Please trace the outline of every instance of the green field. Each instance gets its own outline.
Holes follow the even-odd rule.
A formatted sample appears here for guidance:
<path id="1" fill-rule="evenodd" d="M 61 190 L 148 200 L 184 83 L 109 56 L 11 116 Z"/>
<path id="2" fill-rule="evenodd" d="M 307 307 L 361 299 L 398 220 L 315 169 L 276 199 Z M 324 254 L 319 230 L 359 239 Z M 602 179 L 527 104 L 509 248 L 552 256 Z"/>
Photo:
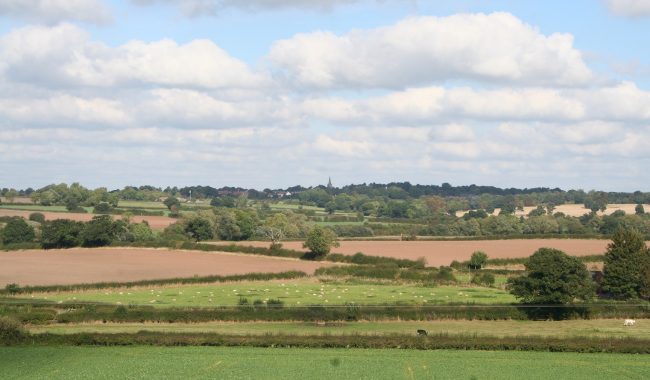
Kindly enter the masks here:
<path id="1" fill-rule="evenodd" d="M 88 301 L 117 304 L 153 305 L 158 307 L 209 306 L 236 305 L 241 297 L 245 297 L 251 302 L 258 300 L 281 299 L 287 306 L 308 305 L 343 305 L 348 303 L 361 304 L 430 304 L 463 303 L 489 304 L 514 302 L 515 298 L 504 290 L 492 288 L 447 286 L 429 287 L 414 285 L 319 283 L 311 281 L 289 281 L 285 282 L 273 281 L 271 282 L 244 282 L 217 284 L 148 287 L 125 289 L 104 289 L 100 290 L 34 294 L 29 297 L 35 300 L 42 299 L 58 302 L 67 302 Z"/>
<path id="2" fill-rule="evenodd" d="M 562 379 L 643 379 L 650 377 L 650 357 L 643 355 L 524 352 L 464 351 L 437 350 L 433 351 L 402 350 L 257 348 L 221 347 L 0 347 L 0 366 L 3 378 L 18 379 L 155 379 L 172 378 L 195 379 L 392 379 Z"/>
<path id="3" fill-rule="evenodd" d="M 19 205 L 0 205 L 0 208 L 16 210 L 34 211 L 34 212 L 38 211 L 49 212 L 69 212 L 65 206 L 48 206 L 38 205 L 23 204 Z M 82 207 L 88 212 L 92 212 L 93 207 Z"/>
<path id="4" fill-rule="evenodd" d="M 629 337 L 643 339 L 650 339 L 650 320 L 639 319 L 634 327 L 624 327 L 621 319 L 596 319 L 590 320 L 542 321 L 513 321 L 509 320 L 487 321 L 477 320 L 473 321 L 461 320 L 363 322 L 339 322 L 323 324 L 312 322 L 218 322 L 196 323 L 100 323 L 60 324 L 32 326 L 28 329 L 33 333 L 49 332 L 58 334 L 85 333 L 134 333 L 142 330 L 160 332 L 237 334 L 242 335 L 279 334 L 304 335 L 346 335 L 357 334 L 380 335 L 400 334 L 415 335 L 416 329 L 425 329 L 430 334 L 467 335 L 507 337 L 529 336 L 560 337 L 620 338 Z"/>

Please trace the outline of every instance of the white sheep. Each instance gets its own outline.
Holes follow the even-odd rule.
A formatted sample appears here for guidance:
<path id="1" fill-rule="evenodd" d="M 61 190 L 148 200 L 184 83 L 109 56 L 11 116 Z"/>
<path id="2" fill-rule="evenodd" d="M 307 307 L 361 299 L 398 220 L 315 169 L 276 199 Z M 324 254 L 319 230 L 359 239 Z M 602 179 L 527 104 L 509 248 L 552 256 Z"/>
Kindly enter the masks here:
<path id="1" fill-rule="evenodd" d="M 634 319 L 625 319 L 624 322 L 624 326 L 634 326 L 636 322 Z"/>

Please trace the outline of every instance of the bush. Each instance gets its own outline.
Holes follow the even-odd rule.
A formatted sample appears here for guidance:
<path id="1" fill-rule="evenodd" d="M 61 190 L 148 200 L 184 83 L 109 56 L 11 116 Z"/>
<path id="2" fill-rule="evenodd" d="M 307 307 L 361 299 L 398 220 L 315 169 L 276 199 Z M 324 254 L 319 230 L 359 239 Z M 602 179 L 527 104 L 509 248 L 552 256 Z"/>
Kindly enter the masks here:
<path id="1" fill-rule="evenodd" d="M 19 293 L 21 290 L 19 285 L 15 283 L 11 283 L 6 285 L 5 288 L 6 293 L 13 295 Z"/>
<path id="2" fill-rule="evenodd" d="M 84 227 L 84 223 L 65 219 L 59 219 L 44 223 L 42 230 L 41 243 L 43 248 L 47 249 L 58 248 L 69 248 L 79 246 L 81 243 L 80 235 Z"/>
<path id="3" fill-rule="evenodd" d="M 491 287 L 495 284 L 495 278 L 493 274 L 489 272 L 482 272 L 477 274 L 471 279 L 472 284 Z"/>
<path id="4" fill-rule="evenodd" d="M 315 226 L 309 232 L 306 240 L 303 245 L 304 248 L 308 248 L 310 251 L 306 258 L 316 259 L 324 256 L 328 254 L 332 247 L 338 247 L 339 245 L 336 234 L 331 229 Z"/>
<path id="5" fill-rule="evenodd" d="M 94 207 L 93 213 L 98 214 L 110 214 L 112 210 L 112 208 L 108 203 L 102 202 L 101 202 Z"/>
<path id="6" fill-rule="evenodd" d="M 5 344 L 13 344 L 20 343 L 28 335 L 27 333 L 19 322 L 11 318 L 2 316 L 4 317 L 0 317 L 0 343 Z"/>
<path id="7" fill-rule="evenodd" d="M 28 218 L 30 221 L 34 221 L 42 224 L 45 223 L 45 215 L 39 212 L 34 212 L 36 213 L 31 213 Z"/>
<path id="8" fill-rule="evenodd" d="M 2 231 L 1 237 L 2 237 L 3 244 L 10 244 L 30 242 L 34 240 L 35 236 L 34 228 L 29 225 L 23 218 L 19 217 L 14 217 L 9 220 Z"/>

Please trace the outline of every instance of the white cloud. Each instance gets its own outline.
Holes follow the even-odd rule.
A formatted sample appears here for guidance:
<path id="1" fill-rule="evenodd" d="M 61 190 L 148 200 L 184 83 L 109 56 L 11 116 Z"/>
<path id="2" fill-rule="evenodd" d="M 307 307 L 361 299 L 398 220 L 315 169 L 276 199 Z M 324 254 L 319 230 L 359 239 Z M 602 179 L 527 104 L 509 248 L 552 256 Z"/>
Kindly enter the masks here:
<path id="1" fill-rule="evenodd" d="M 58 94 L 50 97 L 37 99 L 29 98 L 0 98 L 0 119 L 10 120 L 12 124 L 27 125 L 42 125 L 52 127 L 64 124 L 90 127 L 100 125 L 122 125 L 130 123 L 130 117 L 119 102 L 98 98 L 91 99 L 76 97 L 65 94 Z"/>
<path id="2" fill-rule="evenodd" d="M 355 30 L 340 36 L 330 32 L 320 31 L 296 35 L 291 38 L 275 42 L 272 47 L 268 59 L 279 68 L 281 73 L 300 85 L 319 88 L 346 87 L 377 87 L 398 88 L 413 85 L 453 79 L 467 79 L 524 84 L 571 86 L 588 84 L 593 75 L 583 60 L 581 52 L 573 47 L 573 35 L 556 33 L 547 36 L 507 12 L 487 14 L 459 14 L 446 17 L 416 17 L 408 18 L 388 27 L 366 30 Z"/>
<path id="3" fill-rule="evenodd" d="M 194 40 L 182 45 L 170 40 L 164 40 L 147 43 L 140 41 L 132 41 L 117 47 L 111 47 L 99 42 L 91 41 L 85 31 L 71 24 L 63 24 L 52 27 L 29 26 L 13 30 L 0 39 L 0 68 L 9 81 L 32 82 L 40 86 L 57 85 L 105 87 L 109 86 L 150 85 L 219 88 L 253 87 L 266 84 L 264 75 L 253 73 L 246 64 L 230 56 L 222 49 L 209 40 Z"/>
<path id="4" fill-rule="evenodd" d="M 215 15 L 224 10 L 229 9 L 237 9 L 249 11 L 274 10 L 283 9 L 309 9 L 321 11 L 328 11 L 338 6 L 363 2 L 365 0 L 132 0 L 133 3 L 141 5 L 160 4 L 170 4 L 179 7 L 183 14 L 192 17 L 206 15 Z M 374 0 L 378 3 L 389 1 L 393 1 L 412 2 L 408 0 Z"/>
<path id="5" fill-rule="evenodd" d="M 650 17 L 650 0 L 604 0 L 609 9 L 615 14 L 631 18 Z"/>
<path id="6" fill-rule="evenodd" d="M 479 121 L 556 121 L 571 122 L 603 119 L 616 121 L 641 122 L 650 120 L 650 92 L 642 90 L 632 83 L 626 82 L 614 86 L 590 89 L 553 89 L 533 87 L 527 88 L 506 88 L 483 90 L 466 87 L 449 88 L 439 87 L 414 88 L 359 100 L 347 100 L 340 98 L 313 98 L 303 101 L 302 110 L 306 115 L 341 125 L 428 125 L 453 122 L 459 119 Z"/>
<path id="7" fill-rule="evenodd" d="M 50 24 L 54 24 L 63 21 L 80 21 L 98 24 L 103 24 L 111 21 L 111 10 L 100 0 L 0 0 L 0 16 L 21 18 L 30 21 L 35 21 Z"/>

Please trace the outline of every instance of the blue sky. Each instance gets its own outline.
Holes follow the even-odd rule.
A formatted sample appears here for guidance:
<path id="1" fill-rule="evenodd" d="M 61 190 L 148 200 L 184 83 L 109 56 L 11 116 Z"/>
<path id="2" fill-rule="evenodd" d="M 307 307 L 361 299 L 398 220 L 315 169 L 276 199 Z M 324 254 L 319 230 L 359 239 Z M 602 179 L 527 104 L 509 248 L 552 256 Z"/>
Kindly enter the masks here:
<path id="1" fill-rule="evenodd" d="M 650 160 L 650 53 L 646 40 L 650 33 L 650 0 L 511 1 L 311 0 L 0 0 L 0 187 L 38 187 L 55 182 L 80 182 L 88 186 L 161 185 L 236 185 L 259 188 L 322 184 L 330 175 L 336 184 L 399 181 L 527 187 L 540 186 L 649 192 L 646 170 Z"/>

